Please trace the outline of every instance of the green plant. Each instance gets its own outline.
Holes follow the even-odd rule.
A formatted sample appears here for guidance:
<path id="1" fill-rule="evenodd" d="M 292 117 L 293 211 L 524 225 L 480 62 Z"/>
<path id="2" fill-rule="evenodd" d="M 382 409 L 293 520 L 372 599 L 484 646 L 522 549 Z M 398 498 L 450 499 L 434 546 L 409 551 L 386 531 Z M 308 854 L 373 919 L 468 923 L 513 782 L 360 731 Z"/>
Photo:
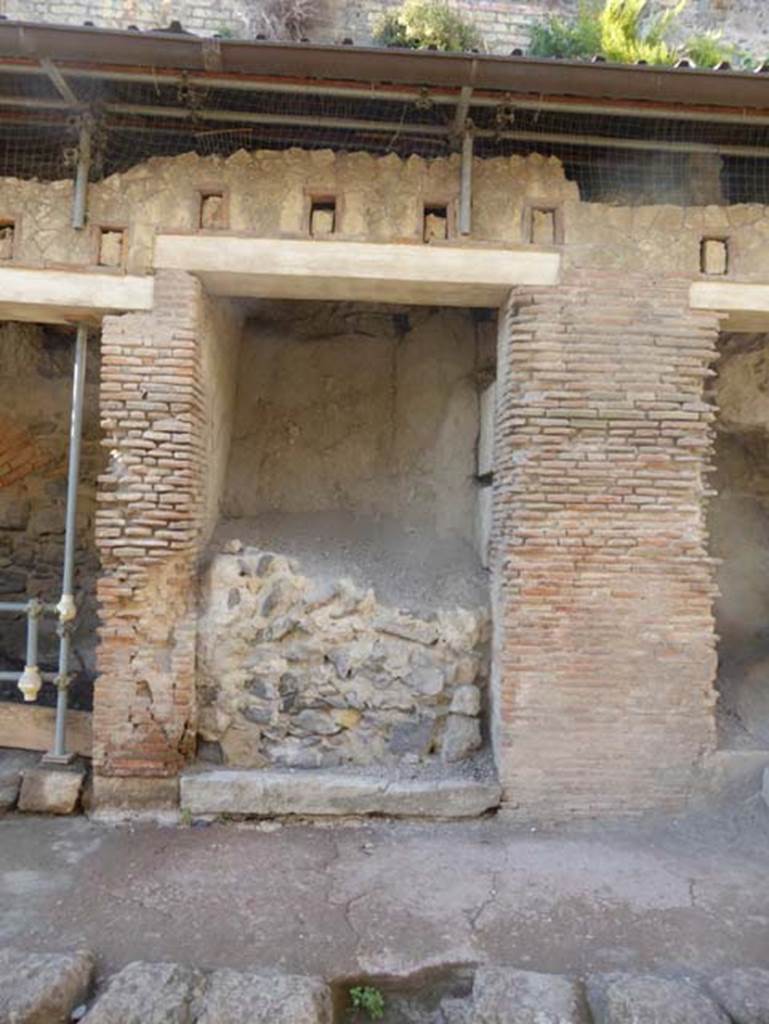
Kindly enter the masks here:
<path id="1" fill-rule="evenodd" d="M 384 1016 L 385 1006 L 384 994 L 377 988 L 373 986 L 357 986 L 350 989 L 349 994 L 352 1007 L 354 1011 L 366 1014 L 371 1021 L 379 1020 Z"/>
<path id="2" fill-rule="evenodd" d="M 594 5 L 583 2 L 576 17 L 569 19 L 552 15 L 543 22 L 538 22 L 532 26 L 529 53 L 533 56 L 567 59 L 588 58 L 601 51 L 601 35 L 597 9 Z"/>
<path id="3" fill-rule="evenodd" d="M 449 7 L 445 0 L 406 0 L 398 10 L 385 14 L 378 23 L 374 32 L 374 39 L 379 45 L 398 46 L 414 49 L 434 48 L 438 50 L 456 52 L 481 48 L 482 38 L 475 26 Z"/>
<path id="4" fill-rule="evenodd" d="M 683 44 L 674 44 L 669 38 L 688 0 L 682 0 L 664 12 L 649 15 L 648 0 L 605 0 L 602 7 L 584 0 L 575 18 L 569 19 L 552 16 L 534 27 L 531 37 L 530 55 L 566 58 L 588 58 L 598 53 L 611 61 L 621 63 L 643 62 L 654 65 L 673 65 L 681 56 L 688 55 L 698 67 L 712 67 L 724 60 L 739 60 L 744 64 L 746 56 L 721 43 L 719 33 L 711 32 L 692 37 Z"/>

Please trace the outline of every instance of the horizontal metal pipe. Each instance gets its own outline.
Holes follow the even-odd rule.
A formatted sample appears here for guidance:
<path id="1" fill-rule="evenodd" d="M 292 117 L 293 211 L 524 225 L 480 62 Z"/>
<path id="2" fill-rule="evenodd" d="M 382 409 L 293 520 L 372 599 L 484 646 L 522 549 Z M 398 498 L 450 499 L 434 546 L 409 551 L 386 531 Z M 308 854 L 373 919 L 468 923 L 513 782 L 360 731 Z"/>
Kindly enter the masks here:
<path id="1" fill-rule="evenodd" d="M 0 613 L 7 612 L 27 612 L 30 605 L 30 601 L 24 602 L 0 602 Z M 52 604 L 42 604 L 42 612 L 51 613 L 56 613 L 56 605 Z"/>
<path id="2" fill-rule="evenodd" d="M 22 672 L 10 671 L 0 671 L 0 681 L 6 682 L 5 681 L 17 683 L 22 676 Z M 56 673 L 50 672 L 43 672 L 41 675 L 44 681 L 53 682 L 57 677 Z"/>
<path id="3" fill-rule="evenodd" d="M 162 107 L 123 103 L 107 103 L 103 108 L 108 112 L 126 115 L 165 117 L 187 120 L 191 119 L 215 122 L 285 126 L 330 128 L 365 131 L 380 131 L 388 133 L 431 135 L 438 137 L 447 137 L 449 130 L 446 126 L 340 118 L 323 118 L 316 116 L 295 115 L 252 112 L 210 110 L 204 109 L 192 111 L 186 108 Z"/>
<path id="4" fill-rule="evenodd" d="M 484 138 L 609 148 L 741 156 L 761 158 L 769 157 L 769 147 L 723 146 L 713 144 L 612 138 L 603 136 L 520 131 L 498 131 L 487 129 L 474 130 L 475 139 Z M 317 128 L 330 127 L 341 129 L 403 134 L 425 134 L 436 137 L 448 137 L 451 127 L 372 121 L 357 121 L 352 119 L 311 117 L 210 110 L 195 110 L 195 118 L 202 121 L 280 125 L 298 125 Z M 166 116 L 186 120 L 192 117 L 191 111 L 180 108 L 159 108 L 130 104 L 107 104 L 105 109 L 114 113 L 144 116 Z"/>

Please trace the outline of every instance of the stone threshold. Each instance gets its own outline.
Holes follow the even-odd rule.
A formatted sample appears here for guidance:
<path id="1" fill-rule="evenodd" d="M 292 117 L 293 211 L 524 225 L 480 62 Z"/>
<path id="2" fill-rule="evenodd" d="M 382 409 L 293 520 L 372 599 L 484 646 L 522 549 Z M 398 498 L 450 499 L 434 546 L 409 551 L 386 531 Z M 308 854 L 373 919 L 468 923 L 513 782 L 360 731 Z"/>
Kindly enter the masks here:
<path id="1" fill-rule="evenodd" d="M 401 818 L 453 819 L 477 817 L 498 807 L 501 801 L 501 788 L 496 781 L 457 777 L 437 777 L 418 779 L 392 779 L 319 769 L 298 770 L 212 769 L 187 772 L 180 779 L 180 802 L 182 811 L 197 817 L 229 815 L 263 818 L 295 816 L 308 817 L 383 816 Z"/>

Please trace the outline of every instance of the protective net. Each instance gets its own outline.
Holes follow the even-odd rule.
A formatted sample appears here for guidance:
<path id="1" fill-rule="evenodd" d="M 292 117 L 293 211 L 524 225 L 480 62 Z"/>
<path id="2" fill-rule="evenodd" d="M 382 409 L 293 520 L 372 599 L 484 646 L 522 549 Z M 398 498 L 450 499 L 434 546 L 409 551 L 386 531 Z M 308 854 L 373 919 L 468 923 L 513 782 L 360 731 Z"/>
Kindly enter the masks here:
<path id="1" fill-rule="evenodd" d="M 155 73 L 59 66 L 70 100 L 40 66 L 0 65 L 0 175 L 51 181 L 70 176 L 76 159 L 80 124 L 84 113 L 91 123 L 92 181 L 124 170 L 151 157 L 187 153 L 228 156 L 239 149 L 298 147 L 442 157 L 457 149 L 457 96 L 444 91 L 355 88 L 354 83 L 246 81 L 164 70 Z M 680 205 L 769 201 L 769 118 L 678 113 L 654 111 L 615 113 L 553 105 L 488 93 L 472 97 L 467 114 L 473 128 L 477 156 L 542 153 L 560 158 L 585 201 L 630 204 L 669 203 Z"/>

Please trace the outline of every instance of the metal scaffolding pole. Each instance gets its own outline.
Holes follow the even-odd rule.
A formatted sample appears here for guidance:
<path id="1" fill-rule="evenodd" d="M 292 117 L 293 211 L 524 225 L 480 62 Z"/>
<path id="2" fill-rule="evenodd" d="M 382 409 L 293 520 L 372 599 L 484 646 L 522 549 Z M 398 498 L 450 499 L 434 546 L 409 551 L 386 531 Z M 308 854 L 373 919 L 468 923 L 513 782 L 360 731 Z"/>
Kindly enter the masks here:
<path id="1" fill-rule="evenodd" d="M 78 158 L 76 170 L 72 211 L 72 227 L 79 230 L 84 228 L 86 220 L 87 196 L 87 191 L 91 162 L 93 122 L 90 115 L 86 113 L 81 116 L 78 146 Z"/>
<path id="2" fill-rule="evenodd" d="M 61 764 L 70 762 L 74 755 L 67 753 L 65 736 L 71 645 L 71 635 L 77 615 L 73 592 L 77 505 L 87 353 L 87 326 L 80 324 L 77 331 L 73 377 L 65 531 L 64 560 L 62 579 L 62 595 L 56 609 L 59 616 L 58 633 L 60 638 L 58 672 L 56 679 L 57 693 L 55 732 L 53 749 L 42 760 L 47 763 Z"/>

